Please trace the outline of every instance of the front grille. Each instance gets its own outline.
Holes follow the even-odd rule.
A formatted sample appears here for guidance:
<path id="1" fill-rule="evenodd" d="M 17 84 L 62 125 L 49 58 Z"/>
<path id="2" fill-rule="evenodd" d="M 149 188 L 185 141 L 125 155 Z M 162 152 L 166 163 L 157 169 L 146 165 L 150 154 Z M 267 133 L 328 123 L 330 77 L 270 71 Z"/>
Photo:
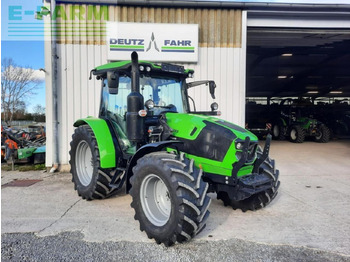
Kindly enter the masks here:
<path id="1" fill-rule="evenodd" d="M 258 144 L 255 142 L 251 143 L 250 143 L 248 147 L 248 155 L 246 163 L 250 163 L 250 162 L 254 161 L 256 154 L 256 152 Z"/>
<path id="2" fill-rule="evenodd" d="M 250 142 L 248 148 L 248 154 L 247 159 L 245 163 L 246 164 L 250 164 L 255 160 L 256 156 L 257 149 L 258 147 L 258 143 L 256 142 Z M 239 149 L 236 153 L 236 157 L 239 159 L 237 160 L 241 159 L 242 155 L 242 151 L 240 150 Z"/>

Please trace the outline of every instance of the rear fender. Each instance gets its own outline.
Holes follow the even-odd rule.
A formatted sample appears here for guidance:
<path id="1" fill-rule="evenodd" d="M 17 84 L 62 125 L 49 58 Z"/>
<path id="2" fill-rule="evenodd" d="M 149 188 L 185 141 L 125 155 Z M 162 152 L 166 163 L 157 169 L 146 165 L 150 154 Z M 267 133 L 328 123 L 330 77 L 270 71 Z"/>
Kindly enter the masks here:
<path id="1" fill-rule="evenodd" d="M 100 157 L 100 164 L 101 168 L 112 168 L 116 167 L 116 154 L 112 137 L 111 132 L 105 120 L 97 118 L 91 117 L 87 117 L 89 118 L 79 119 L 74 123 L 74 127 L 76 127 L 87 124 L 91 127 L 96 138 L 98 146 Z"/>

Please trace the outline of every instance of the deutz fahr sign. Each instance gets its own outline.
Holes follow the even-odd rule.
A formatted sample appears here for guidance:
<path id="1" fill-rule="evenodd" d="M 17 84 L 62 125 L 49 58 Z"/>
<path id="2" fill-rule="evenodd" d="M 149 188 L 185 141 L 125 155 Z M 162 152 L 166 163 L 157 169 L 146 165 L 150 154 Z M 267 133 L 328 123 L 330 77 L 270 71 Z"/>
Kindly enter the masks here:
<path id="1" fill-rule="evenodd" d="M 130 53 L 133 51 L 137 51 L 141 60 L 156 61 L 187 62 L 198 62 L 198 24 L 164 24 L 109 22 L 107 22 L 107 38 L 108 60 L 130 60 Z"/>

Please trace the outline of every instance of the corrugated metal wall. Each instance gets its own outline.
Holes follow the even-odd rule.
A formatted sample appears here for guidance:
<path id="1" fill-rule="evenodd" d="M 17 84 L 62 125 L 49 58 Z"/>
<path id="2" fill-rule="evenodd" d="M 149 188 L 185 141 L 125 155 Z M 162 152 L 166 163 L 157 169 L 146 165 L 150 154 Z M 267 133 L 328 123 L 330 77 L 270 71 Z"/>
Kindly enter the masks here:
<path id="1" fill-rule="evenodd" d="M 107 62 L 107 49 L 105 43 L 106 34 L 104 21 L 142 22 L 163 23 L 198 23 L 200 44 L 199 53 L 199 60 L 197 64 L 183 64 L 188 68 L 193 68 L 195 72 L 194 80 L 215 80 L 217 84 L 216 96 L 223 119 L 243 125 L 244 123 L 245 83 L 245 33 L 246 13 L 237 10 L 203 9 L 193 9 L 129 7 L 110 6 L 105 10 L 99 6 L 65 4 L 60 6 L 56 14 L 56 28 L 58 44 L 57 48 L 59 60 L 58 75 L 58 83 L 59 129 L 59 160 L 61 164 L 68 164 L 71 135 L 74 130 L 73 124 L 75 120 L 89 115 L 97 117 L 100 100 L 100 81 L 94 80 L 88 80 L 90 70 L 97 66 Z M 195 99 L 197 110 L 209 110 L 212 100 L 207 89 L 198 87 L 190 91 L 190 95 Z M 52 141 L 53 134 L 47 129 L 48 143 L 46 166 L 52 166 L 52 151 L 49 146 Z M 47 118 L 51 120 L 52 114 L 49 102 L 51 98 L 50 84 L 47 84 Z M 51 68 L 48 64 L 45 68 Z"/>
<path id="2" fill-rule="evenodd" d="M 105 21 L 160 23 L 199 24 L 200 31 L 199 36 L 200 47 L 241 47 L 242 10 L 224 9 L 164 8 L 135 7 L 125 6 L 101 6 L 62 4 L 57 7 L 56 16 L 56 29 L 59 35 L 58 42 L 64 44 L 83 44 L 104 45 L 106 29 Z"/>

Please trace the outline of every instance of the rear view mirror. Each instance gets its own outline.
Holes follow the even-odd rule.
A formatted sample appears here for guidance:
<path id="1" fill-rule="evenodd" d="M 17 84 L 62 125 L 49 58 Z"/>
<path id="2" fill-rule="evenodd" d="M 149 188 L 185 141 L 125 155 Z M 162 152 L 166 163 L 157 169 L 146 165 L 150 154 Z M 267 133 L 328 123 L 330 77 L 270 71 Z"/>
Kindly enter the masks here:
<path id="1" fill-rule="evenodd" d="M 107 74 L 107 78 L 108 88 L 109 94 L 118 94 L 119 78 L 119 76 L 118 72 L 112 71 L 108 71 Z"/>
<path id="2" fill-rule="evenodd" d="M 209 91 L 213 99 L 215 99 L 215 91 L 216 85 L 214 81 L 209 81 Z"/>

